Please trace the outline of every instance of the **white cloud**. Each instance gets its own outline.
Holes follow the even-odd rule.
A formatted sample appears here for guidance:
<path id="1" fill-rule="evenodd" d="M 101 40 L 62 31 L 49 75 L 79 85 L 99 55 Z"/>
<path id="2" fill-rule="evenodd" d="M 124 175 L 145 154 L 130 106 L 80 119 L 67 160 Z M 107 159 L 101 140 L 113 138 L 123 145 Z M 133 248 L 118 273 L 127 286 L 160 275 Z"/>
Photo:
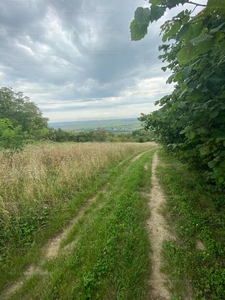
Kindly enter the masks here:
<path id="1" fill-rule="evenodd" d="M 50 121 L 56 121 L 99 118 L 138 117 L 142 111 L 146 113 L 156 109 L 154 102 L 171 91 L 173 87 L 165 84 L 169 72 L 163 73 L 161 69 L 162 63 L 156 58 L 159 54 L 158 47 L 161 43 L 159 22 L 150 25 L 147 36 L 139 42 L 130 42 L 129 25 L 133 18 L 136 7 L 149 5 L 144 1 L 114 1 L 98 0 L 94 3 L 89 0 L 67 0 L 40 0 L 38 5 L 28 5 L 27 1 L 18 6 L 13 5 L 13 1 L 0 3 L 0 21 L 1 25 L 0 38 L 2 44 L 0 48 L 1 61 L 0 70 L 0 78 L 1 86 L 13 87 L 17 91 L 23 91 L 25 95 L 30 97 L 30 100 L 36 103 Z M 173 11 L 166 14 L 167 19 L 174 14 Z"/>

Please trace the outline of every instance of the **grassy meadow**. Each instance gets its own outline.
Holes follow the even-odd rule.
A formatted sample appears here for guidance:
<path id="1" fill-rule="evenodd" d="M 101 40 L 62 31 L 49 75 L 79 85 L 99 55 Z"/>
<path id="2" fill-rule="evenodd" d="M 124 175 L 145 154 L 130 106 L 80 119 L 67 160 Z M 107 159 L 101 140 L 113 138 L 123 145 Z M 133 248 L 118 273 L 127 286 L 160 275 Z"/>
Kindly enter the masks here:
<path id="1" fill-rule="evenodd" d="M 29 146 L 22 152 L 14 155 L 11 160 L 5 159 L 1 156 L 0 165 L 0 193 L 1 197 L 0 208 L 1 219 L 6 221 L 13 215 L 20 216 L 25 206 L 31 209 L 37 208 L 43 205 L 56 205 L 72 195 L 70 194 L 82 186 L 83 182 L 88 180 L 108 164 L 115 162 L 119 162 L 123 157 L 128 156 L 134 152 L 142 149 L 141 145 L 135 144 L 116 144 L 102 143 L 62 144 L 42 144 L 34 146 Z"/>
<path id="2" fill-rule="evenodd" d="M 0 299 L 7 300 L 58 300 L 116 299 L 127 300 L 138 300 L 151 299 L 151 288 L 149 284 L 152 263 L 151 250 L 151 242 L 148 235 L 146 225 L 151 213 L 148 206 L 151 184 L 152 156 L 159 147 L 153 143 L 65 143 L 61 144 L 44 143 L 27 146 L 24 151 L 8 159 L 1 157 L 0 162 L 0 233 L 1 237 L 0 242 Z M 225 285 L 224 261 L 225 238 L 224 240 L 225 220 L 224 214 L 225 202 L 224 192 L 214 186 L 203 181 L 199 173 L 191 170 L 160 149 L 158 153 L 160 163 L 157 168 L 157 176 L 166 195 L 167 201 L 161 211 L 165 218 L 173 239 L 164 243 L 162 251 L 163 272 L 167 275 L 172 300 L 223 300 Z M 56 252 L 49 252 L 54 243 L 58 243 Z"/>
<path id="3" fill-rule="evenodd" d="M 32 263 L 36 263 L 42 259 L 42 248 L 46 241 L 67 225 L 69 220 L 84 206 L 86 201 L 100 192 L 101 199 L 101 190 L 113 184 L 116 179 L 128 166 L 132 158 L 139 153 L 157 147 L 154 143 L 139 144 L 135 143 L 67 143 L 61 144 L 44 143 L 40 144 L 27 146 L 23 152 L 16 154 L 10 159 L 0 157 L 0 230 L 1 234 L 0 251 L 0 265 L 2 271 L 0 277 L 0 289 L 4 290 L 11 282 L 22 276 L 24 269 Z"/>

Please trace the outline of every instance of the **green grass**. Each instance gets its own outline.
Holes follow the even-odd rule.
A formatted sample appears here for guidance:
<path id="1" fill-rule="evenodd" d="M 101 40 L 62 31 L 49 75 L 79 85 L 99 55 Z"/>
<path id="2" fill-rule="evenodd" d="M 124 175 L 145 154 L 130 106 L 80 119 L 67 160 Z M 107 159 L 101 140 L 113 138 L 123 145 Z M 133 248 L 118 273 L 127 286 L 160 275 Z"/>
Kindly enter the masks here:
<path id="1" fill-rule="evenodd" d="M 41 248 L 47 240 L 67 225 L 68 221 L 79 212 L 86 201 L 106 186 L 109 181 L 113 181 L 123 170 L 129 163 L 132 158 L 144 148 L 128 153 L 128 157 L 124 159 L 111 161 L 106 166 L 99 169 L 91 176 L 83 181 L 74 191 L 63 191 L 61 186 L 58 186 L 57 197 L 62 197 L 62 201 L 55 204 L 45 205 L 40 205 L 39 209 L 34 210 L 26 204 L 22 210 L 23 215 L 15 215 L 9 218 L 9 223 L 2 223 L 1 232 L 0 255 L 0 267 L 1 271 L 0 278 L 0 290 L 3 290 L 6 285 L 20 277 L 23 271 L 27 266 L 40 260 L 42 255 Z"/>
<path id="2" fill-rule="evenodd" d="M 183 164 L 176 162 L 173 158 L 162 151 L 159 153 L 162 164 L 158 169 L 158 175 L 162 186 L 168 198 L 164 211 L 164 214 L 170 226 L 171 231 L 177 237 L 175 241 L 164 243 L 163 254 L 165 261 L 164 270 L 172 281 L 172 289 L 173 299 L 184 299 L 188 294 L 192 299 L 201 300 L 211 299 L 216 300 L 224 300 L 225 290 L 225 197 L 224 192 L 219 192 L 213 185 L 208 185 L 201 180 L 198 173 L 187 170 Z M 196 244 L 199 240 L 205 246 L 205 250 L 197 249 Z"/>
<path id="3" fill-rule="evenodd" d="M 48 219 L 43 230 L 39 231 L 40 234 L 34 237 L 33 244 L 29 249 L 23 248 L 24 255 L 20 255 L 18 250 L 11 258 L 5 261 L 5 269 L 2 278 L 2 286 L 20 276 L 23 269 L 30 264 L 39 265 L 41 260 L 41 246 L 48 237 L 61 228 L 65 226 L 68 220 L 79 211 L 86 199 L 96 195 L 96 202 L 89 206 L 81 219 L 74 227 L 62 245 L 62 247 L 76 240 L 74 247 L 70 253 L 62 252 L 60 256 L 45 263 L 43 267 L 47 274 L 43 276 L 36 274 L 26 281 L 23 288 L 7 299 L 147 299 L 148 290 L 147 281 L 149 274 L 149 243 L 145 227 L 145 223 L 148 216 L 147 200 L 143 197 L 141 192 L 150 187 L 151 158 L 154 150 L 145 152 L 138 160 L 131 163 L 132 154 L 119 164 L 112 164 L 108 169 L 104 169 L 89 181 L 84 183 L 83 187 L 71 200 L 66 202 L 49 212 Z M 147 172 L 143 166 L 146 161 L 148 165 Z M 14 269 L 9 272 L 10 265 Z"/>

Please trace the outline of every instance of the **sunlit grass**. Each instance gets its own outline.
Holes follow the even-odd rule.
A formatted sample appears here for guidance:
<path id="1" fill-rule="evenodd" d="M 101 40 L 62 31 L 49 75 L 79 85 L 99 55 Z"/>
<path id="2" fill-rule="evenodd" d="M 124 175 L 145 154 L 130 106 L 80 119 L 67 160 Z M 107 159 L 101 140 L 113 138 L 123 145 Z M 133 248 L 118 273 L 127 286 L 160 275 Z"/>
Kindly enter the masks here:
<path id="1" fill-rule="evenodd" d="M 14 155 L 11 161 L 1 158 L 0 163 L 0 215 L 1 219 L 7 222 L 11 215 L 19 215 L 21 207 L 28 204 L 30 209 L 46 204 L 51 205 L 55 205 L 59 202 L 63 201 L 62 197 L 65 198 L 71 196 L 75 188 L 78 189 L 84 182 L 109 163 L 114 161 L 118 161 L 123 157 L 143 147 L 146 147 L 146 145 L 131 143 L 126 144 L 118 143 L 96 143 L 68 144 L 43 144 L 27 147 L 24 152 Z"/>

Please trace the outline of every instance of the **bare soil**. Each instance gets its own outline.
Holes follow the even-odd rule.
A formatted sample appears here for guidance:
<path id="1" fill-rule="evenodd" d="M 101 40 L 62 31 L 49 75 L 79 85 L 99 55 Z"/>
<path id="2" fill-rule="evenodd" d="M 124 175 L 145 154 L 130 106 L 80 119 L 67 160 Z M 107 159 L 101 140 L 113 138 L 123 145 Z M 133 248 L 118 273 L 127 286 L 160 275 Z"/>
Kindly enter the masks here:
<path id="1" fill-rule="evenodd" d="M 160 211 L 165 201 L 165 197 L 157 179 L 156 174 L 156 168 L 158 164 L 158 157 L 157 152 L 153 155 L 152 172 L 152 178 L 151 176 L 152 187 L 148 205 L 151 213 L 151 216 L 147 223 L 147 227 L 151 244 L 151 251 L 150 255 L 152 268 L 151 277 L 149 282 L 150 288 L 150 299 L 155 300 L 167 300 L 171 299 L 171 295 L 165 285 L 167 283 L 168 286 L 169 281 L 167 277 L 161 272 L 162 262 L 161 253 L 162 249 L 162 245 L 164 241 L 172 239 L 171 235 L 169 233 L 166 228 L 166 224 L 164 219 Z"/>

